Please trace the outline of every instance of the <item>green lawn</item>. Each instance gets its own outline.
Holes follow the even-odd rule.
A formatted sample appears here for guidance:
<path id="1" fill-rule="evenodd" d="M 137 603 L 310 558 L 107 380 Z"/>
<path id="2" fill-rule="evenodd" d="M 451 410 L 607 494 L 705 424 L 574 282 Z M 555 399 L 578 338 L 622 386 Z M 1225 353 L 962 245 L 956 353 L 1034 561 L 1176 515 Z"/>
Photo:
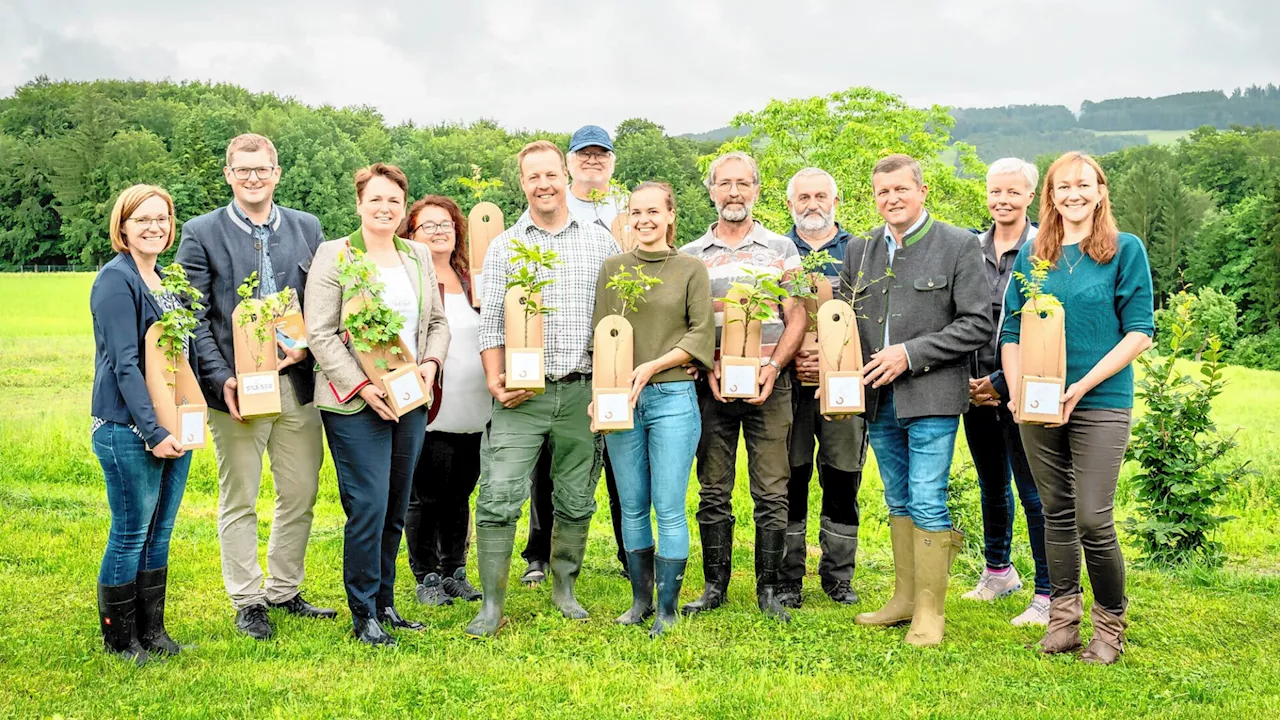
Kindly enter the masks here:
<path id="1" fill-rule="evenodd" d="M 1113 131 L 1096 131 L 1092 131 L 1096 135 L 1143 135 L 1147 136 L 1149 143 L 1155 145 L 1171 144 L 1191 134 L 1194 130 L 1135 130 Z"/>
<path id="2" fill-rule="evenodd" d="M 628 583 L 616 572 L 603 489 L 580 589 L 591 620 L 571 625 L 550 608 L 549 589 L 525 590 L 512 580 L 509 629 L 493 641 L 468 640 L 461 634 L 476 605 L 429 609 L 416 606 L 403 559 L 398 598 L 402 613 L 429 626 L 422 634 L 402 633 L 398 650 L 374 652 L 351 640 L 341 583 L 341 513 L 331 464 L 324 469 L 309 560 L 308 598 L 344 610 L 336 624 L 277 617 L 277 639 L 258 643 L 235 633 L 221 583 L 216 532 L 216 485 L 211 451 L 198 451 L 173 541 L 169 629 L 179 641 L 198 645 L 177 658 L 138 670 L 101 652 L 93 587 L 108 526 L 105 494 L 87 438 L 92 342 L 87 310 L 91 275 L 0 276 L 0 386 L 6 399 L 0 430 L 0 717 L 118 717 L 761 717 L 1028 718 L 1065 717 L 1272 718 L 1280 716 L 1280 451 L 1280 374 L 1234 369 L 1217 413 L 1224 428 L 1239 428 L 1240 449 L 1260 472 L 1229 495 L 1230 522 L 1221 533 L 1230 560 L 1224 569 L 1132 570 L 1129 650 L 1118 666 L 1096 669 L 1067 657 L 1045 658 L 1026 648 L 1040 633 L 1007 624 L 1028 600 L 1027 593 L 989 605 L 968 604 L 958 597 L 974 583 L 981 566 L 976 484 L 964 453 L 957 453 L 953 509 L 971 544 L 957 565 L 948 606 L 948 637 L 941 649 L 916 649 L 901 643 L 904 629 L 876 630 L 854 626 L 853 615 L 886 599 L 892 579 L 884 505 L 873 463 L 861 494 L 864 516 L 855 588 L 864 598 L 856 608 L 836 607 L 816 587 L 816 517 L 811 518 L 806 604 L 789 625 L 773 624 L 754 609 L 749 498 L 742 465 L 735 506 L 739 521 L 730 605 L 706 617 L 691 619 L 660 640 L 610 622 L 630 604 Z M 696 539 L 683 600 L 697 596 L 702 580 Z M 1015 563 L 1029 582 L 1032 563 L 1024 540 L 1015 547 Z M 271 512 L 269 485 L 264 485 L 263 517 Z M 1121 515 L 1132 504 L 1122 483 Z M 697 487 L 690 487 L 691 522 Z"/>

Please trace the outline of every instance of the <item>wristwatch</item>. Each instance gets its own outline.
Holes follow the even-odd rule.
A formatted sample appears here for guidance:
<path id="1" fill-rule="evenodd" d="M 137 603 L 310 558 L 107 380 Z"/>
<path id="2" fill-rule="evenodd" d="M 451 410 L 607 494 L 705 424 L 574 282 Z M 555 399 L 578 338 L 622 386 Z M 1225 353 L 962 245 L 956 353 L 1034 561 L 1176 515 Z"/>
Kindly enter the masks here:
<path id="1" fill-rule="evenodd" d="M 780 374 L 782 368 L 780 364 L 774 359 L 770 358 L 766 364 L 771 366 Z"/>

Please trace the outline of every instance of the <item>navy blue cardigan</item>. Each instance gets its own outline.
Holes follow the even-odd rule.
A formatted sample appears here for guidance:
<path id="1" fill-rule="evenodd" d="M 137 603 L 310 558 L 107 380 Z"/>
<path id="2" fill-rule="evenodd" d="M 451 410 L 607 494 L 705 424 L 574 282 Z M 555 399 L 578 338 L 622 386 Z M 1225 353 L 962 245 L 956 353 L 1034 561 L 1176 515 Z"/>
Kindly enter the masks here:
<path id="1" fill-rule="evenodd" d="M 93 417 L 117 423 L 134 425 L 153 449 L 169 435 L 169 431 L 159 426 L 145 382 L 145 355 L 143 345 L 146 331 L 162 317 L 162 309 L 143 280 L 132 256 L 128 252 L 119 254 L 100 270 L 92 286 L 90 301 L 95 340 L 95 366 L 91 411 Z"/>

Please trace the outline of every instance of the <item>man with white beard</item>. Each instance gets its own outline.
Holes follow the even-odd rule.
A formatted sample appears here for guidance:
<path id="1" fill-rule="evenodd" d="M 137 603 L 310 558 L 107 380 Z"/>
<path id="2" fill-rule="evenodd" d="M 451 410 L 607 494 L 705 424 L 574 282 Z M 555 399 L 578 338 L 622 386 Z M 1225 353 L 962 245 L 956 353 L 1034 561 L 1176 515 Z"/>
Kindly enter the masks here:
<path id="1" fill-rule="evenodd" d="M 788 444 L 792 419 L 792 372 L 787 368 L 803 338 L 806 316 L 803 303 L 789 298 L 762 323 L 760 367 L 756 397 L 741 400 L 722 398 L 719 388 L 720 360 L 719 339 L 712 374 L 698 389 L 703 428 L 697 452 L 697 471 L 700 487 L 700 501 L 697 516 L 703 550 L 703 563 L 706 586 L 701 597 L 683 607 L 686 615 L 711 610 L 724 604 L 731 572 L 734 517 L 731 503 L 737 468 L 736 460 L 740 431 L 747 451 L 750 492 L 755 504 L 755 568 L 758 606 L 765 614 L 786 622 L 791 618 L 777 598 L 778 575 L 784 551 L 787 518 Z M 719 217 L 702 237 L 682 247 L 680 251 L 695 256 L 707 266 L 713 299 L 726 297 L 734 282 L 752 283 L 749 272 L 765 272 L 776 278 L 799 268 L 799 255 L 792 241 L 767 229 L 751 215 L 760 189 L 760 175 L 756 162 L 743 152 L 722 154 L 711 163 L 706 185 Z M 714 302 L 718 339 L 724 324 L 723 302 Z"/>
<path id="2" fill-rule="evenodd" d="M 805 569 L 809 485 L 814 471 L 815 439 L 818 456 L 818 479 L 822 492 L 819 539 L 821 557 L 818 568 L 822 589 L 835 602 L 848 605 L 859 601 L 851 586 L 858 540 L 859 516 L 858 495 L 867 444 L 866 424 L 861 416 L 827 419 L 822 416 L 813 386 L 802 386 L 803 382 L 818 383 L 818 354 L 800 350 L 795 365 L 797 380 L 793 385 L 793 423 L 790 438 L 786 553 L 781 569 L 778 595 L 781 605 L 798 609 L 802 603 L 802 585 Z M 807 167 L 796 173 L 787 185 L 787 204 L 795 222 L 789 234 L 802 259 L 813 252 L 825 251 L 838 261 L 845 257 L 849 233 L 834 220 L 840 196 L 834 178 L 821 168 Z M 830 280 L 835 297 L 839 297 L 839 268 L 828 262 L 820 271 Z"/>

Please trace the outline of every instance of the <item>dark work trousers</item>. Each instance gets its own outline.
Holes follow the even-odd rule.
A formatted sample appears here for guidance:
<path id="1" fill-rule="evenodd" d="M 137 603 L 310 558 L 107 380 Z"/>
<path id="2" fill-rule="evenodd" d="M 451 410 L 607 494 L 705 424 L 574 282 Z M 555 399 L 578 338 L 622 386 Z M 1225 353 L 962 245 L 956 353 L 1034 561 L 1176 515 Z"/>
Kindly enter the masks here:
<path id="1" fill-rule="evenodd" d="M 732 498 L 737 472 L 737 454 L 740 433 L 745 441 L 750 492 L 755 503 L 754 518 L 757 528 L 772 531 L 785 531 L 787 520 L 787 486 L 790 474 L 788 458 L 789 439 L 793 420 L 792 395 L 790 373 L 782 373 L 777 378 L 771 395 L 759 407 L 740 400 L 721 402 L 716 400 L 706 382 L 699 382 L 699 398 L 703 427 L 697 453 L 697 471 L 700 500 L 696 518 L 701 525 L 719 524 L 733 519 Z"/>
<path id="2" fill-rule="evenodd" d="M 467 536 L 470 519 L 469 502 L 480 475 L 480 444 L 483 433 L 452 433 L 427 431 L 423 449 L 414 474 L 413 487 L 404 528 L 411 570 L 419 584 L 428 573 L 437 573 L 450 578 L 457 569 L 466 566 Z"/>
<path id="3" fill-rule="evenodd" d="M 1057 428 L 1026 424 L 1018 426 L 1042 501 L 1046 520 L 1045 539 L 1053 599 L 1081 593 L 1080 570 L 1082 548 L 1096 603 L 1112 614 L 1123 615 L 1127 605 L 1124 561 L 1116 533 L 1113 513 L 1118 477 L 1130 436 L 1131 409 L 1076 409 L 1065 426 Z"/>
<path id="4" fill-rule="evenodd" d="M 554 484 L 551 475 L 551 452 L 548 440 L 543 445 L 531 482 L 531 498 L 528 542 L 522 556 L 527 563 L 536 561 L 549 562 L 552 526 L 554 511 L 552 500 Z M 614 473 L 607 449 L 603 449 L 603 463 L 612 523 L 619 562 L 626 566 L 625 547 L 622 536 L 622 512 Z"/>
<path id="5" fill-rule="evenodd" d="M 1010 483 L 1011 475 L 1026 518 L 1030 545 L 1035 567 L 1035 593 L 1043 595 L 1050 595 L 1050 582 L 1045 550 L 1044 529 L 1045 521 L 1041 502 L 1016 423 L 1006 407 L 976 406 L 963 415 L 966 439 L 979 480 L 986 566 L 994 570 L 1002 570 L 1011 566 L 1011 547 L 1014 523 L 1015 503 Z"/>
<path id="6" fill-rule="evenodd" d="M 396 564 L 414 472 L 424 441 L 427 411 L 425 407 L 411 411 L 394 422 L 384 421 L 371 409 L 367 407 L 351 415 L 322 411 L 321 416 L 336 472 L 341 502 L 347 518 L 344 528 L 343 563 L 344 583 L 353 617 L 374 618 L 379 608 L 393 607 Z"/>

